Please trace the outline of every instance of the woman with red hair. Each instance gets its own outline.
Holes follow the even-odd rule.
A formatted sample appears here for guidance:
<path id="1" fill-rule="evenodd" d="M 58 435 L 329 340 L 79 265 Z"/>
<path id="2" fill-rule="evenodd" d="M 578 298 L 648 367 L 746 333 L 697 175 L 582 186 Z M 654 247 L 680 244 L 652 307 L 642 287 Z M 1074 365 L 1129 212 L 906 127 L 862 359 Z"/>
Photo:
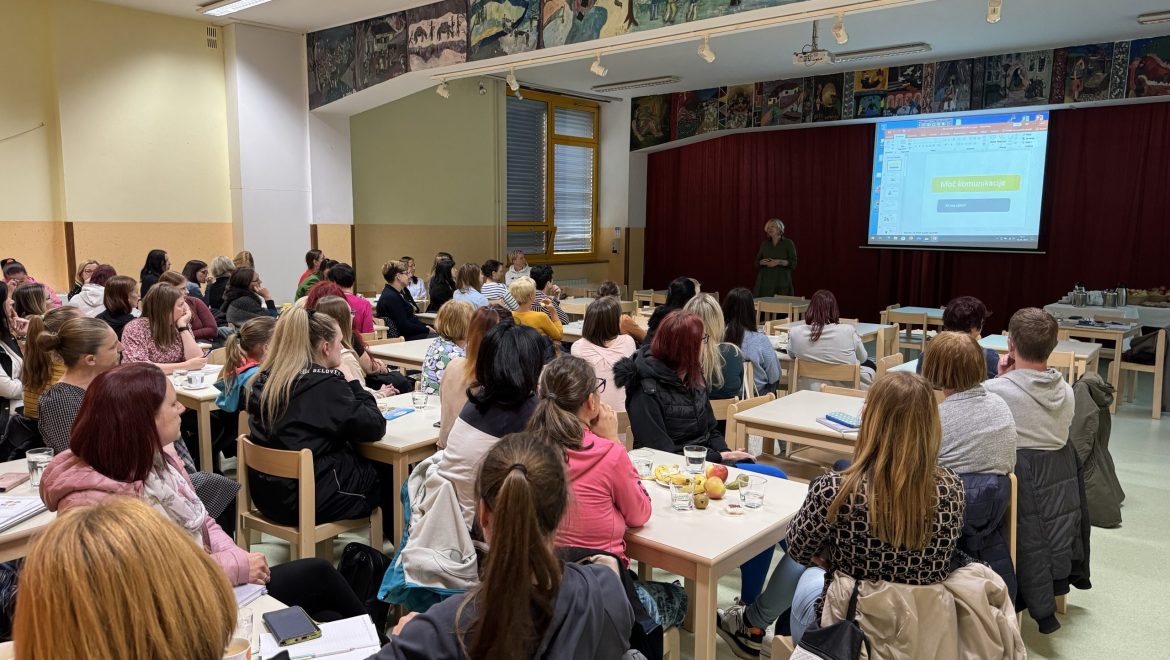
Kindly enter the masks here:
<path id="1" fill-rule="evenodd" d="M 626 408 L 633 430 L 635 447 L 648 447 L 682 455 L 684 446 L 697 445 L 707 448 L 707 462 L 733 464 L 740 461 L 752 461 L 752 455 L 741 451 L 729 451 L 717 425 L 709 401 L 700 358 L 700 350 L 704 342 L 719 340 L 706 336 L 704 323 L 695 314 L 679 310 L 671 313 L 659 324 L 648 352 L 644 350 L 617 362 L 614 367 L 615 385 L 626 389 Z"/>

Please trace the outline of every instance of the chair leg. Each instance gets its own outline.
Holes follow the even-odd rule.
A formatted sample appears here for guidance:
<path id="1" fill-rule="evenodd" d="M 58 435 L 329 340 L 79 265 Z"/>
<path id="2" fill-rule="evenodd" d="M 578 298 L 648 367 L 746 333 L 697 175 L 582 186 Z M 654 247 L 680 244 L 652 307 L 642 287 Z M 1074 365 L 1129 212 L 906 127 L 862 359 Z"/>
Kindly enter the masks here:
<path id="1" fill-rule="evenodd" d="M 332 564 L 334 560 L 334 538 L 331 538 L 319 541 L 314 545 L 314 556 L 317 558 L 322 559 Z"/>
<path id="2" fill-rule="evenodd" d="M 370 546 L 380 551 L 384 551 L 383 526 L 383 512 L 380 507 L 376 507 L 371 513 L 370 520 L 370 525 L 369 542 Z"/>
<path id="3" fill-rule="evenodd" d="M 1163 396 L 1164 380 L 1164 370 L 1160 370 L 1153 375 L 1152 418 L 1156 420 L 1161 418 Z"/>
<path id="4" fill-rule="evenodd" d="M 681 652 L 680 635 L 677 627 L 664 630 L 664 659 L 669 658 L 669 660 L 681 660 Z"/>
<path id="5" fill-rule="evenodd" d="M 639 580 L 644 581 L 649 581 L 652 577 L 652 566 L 643 561 L 638 561 L 638 568 L 637 572 Z"/>
<path id="6" fill-rule="evenodd" d="M 1067 614 L 1067 595 L 1056 596 L 1055 602 L 1056 604 L 1056 612 L 1060 614 Z"/>

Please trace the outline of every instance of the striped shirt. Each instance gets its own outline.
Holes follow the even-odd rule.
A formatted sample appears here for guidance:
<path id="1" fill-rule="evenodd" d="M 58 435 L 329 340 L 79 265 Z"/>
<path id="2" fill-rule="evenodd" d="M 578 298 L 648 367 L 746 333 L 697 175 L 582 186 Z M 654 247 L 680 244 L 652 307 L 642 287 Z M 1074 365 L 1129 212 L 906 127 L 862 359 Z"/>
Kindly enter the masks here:
<path id="1" fill-rule="evenodd" d="M 561 310 L 558 299 L 547 296 L 543 291 L 537 290 L 531 308 L 532 311 L 541 311 L 549 315 L 552 320 L 554 311 L 561 324 L 567 324 L 569 320 L 568 314 Z M 547 299 L 551 304 L 551 310 L 540 305 L 541 301 Z"/>
<path id="2" fill-rule="evenodd" d="M 489 301 L 494 300 L 502 300 L 504 305 L 508 310 L 515 311 L 518 307 L 517 303 L 510 293 L 506 285 L 492 281 L 487 281 L 482 284 L 480 291 Z"/>

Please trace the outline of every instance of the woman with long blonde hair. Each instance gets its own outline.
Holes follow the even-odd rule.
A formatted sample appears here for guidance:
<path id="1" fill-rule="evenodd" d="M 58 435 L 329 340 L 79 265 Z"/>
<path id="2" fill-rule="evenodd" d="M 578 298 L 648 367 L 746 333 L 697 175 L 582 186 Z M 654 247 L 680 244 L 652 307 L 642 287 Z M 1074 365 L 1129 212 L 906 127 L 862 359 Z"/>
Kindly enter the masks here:
<path id="1" fill-rule="evenodd" d="M 700 360 L 704 373 L 704 378 L 710 391 L 709 399 L 725 399 L 739 396 L 743 388 L 743 352 L 732 343 L 718 341 L 723 337 L 725 329 L 724 317 L 720 305 L 711 294 L 699 293 L 684 306 L 684 310 L 696 314 L 703 322 L 708 339 L 701 347 Z"/>
<path id="2" fill-rule="evenodd" d="M 805 501 L 788 529 L 788 553 L 777 568 L 762 596 L 750 606 L 737 605 L 720 613 L 718 632 L 731 646 L 744 652 L 758 651 L 764 631 L 791 603 L 791 632 L 796 643 L 820 618 L 826 571 L 841 571 L 857 580 L 886 581 L 912 585 L 932 585 L 948 578 L 950 561 L 962 531 L 966 496 L 961 479 L 950 469 L 937 465 L 942 430 L 932 387 L 918 375 L 894 371 L 876 382 L 868 392 L 852 465 L 840 472 L 831 471 L 811 481 Z"/>
<path id="3" fill-rule="evenodd" d="M 16 656 L 25 660 L 53 660 L 61 658 L 183 658 L 187 660 L 221 660 L 236 624 L 236 603 L 224 573 L 209 556 L 174 524 L 142 502 L 131 498 L 113 498 L 99 506 L 83 507 L 61 516 L 35 539 L 21 572 L 13 634 Z"/>

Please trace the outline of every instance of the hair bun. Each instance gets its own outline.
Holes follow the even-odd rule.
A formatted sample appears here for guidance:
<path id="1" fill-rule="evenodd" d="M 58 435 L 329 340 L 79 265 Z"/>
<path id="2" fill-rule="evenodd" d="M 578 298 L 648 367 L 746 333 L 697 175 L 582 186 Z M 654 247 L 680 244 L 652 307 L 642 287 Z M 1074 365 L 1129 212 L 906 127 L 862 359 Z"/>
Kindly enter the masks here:
<path id="1" fill-rule="evenodd" d="M 43 329 L 39 334 L 37 338 L 37 347 L 43 351 L 56 351 L 61 347 L 62 341 L 60 336 L 57 332 L 53 332 L 47 329 Z"/>

